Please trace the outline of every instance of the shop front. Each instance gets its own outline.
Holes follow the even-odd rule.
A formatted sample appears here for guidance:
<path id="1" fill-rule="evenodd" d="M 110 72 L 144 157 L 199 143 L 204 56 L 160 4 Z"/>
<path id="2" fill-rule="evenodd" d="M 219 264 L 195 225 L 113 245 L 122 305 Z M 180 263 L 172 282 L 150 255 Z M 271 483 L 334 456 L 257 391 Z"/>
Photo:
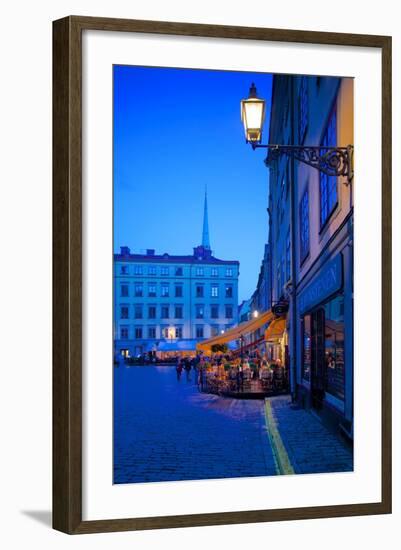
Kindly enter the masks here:
<path id="1" fill-rule="evenodd" d="M 265 331 L 265 342 L 267 350 L 267 356 L 270 362 L 276 363 L 285 366 L 287 361 L 286 360 L 288 353 L 288 334 L 286 328 L 286 317 L 280 317 L 273 320 Z"/>
<path id="2" fill-rule="evenodd" d="M 344 281 L 344 261 L 343 254 L 339 253 L 335 258 L 328 262 L 298 296 L 300 323 L 300 372 L 298 372 L 298 395 L 302 400 L 304 404 L 311 407 L 321 415 L 347 427 L 347 412 L 346 401 L 352 398 L 347 387 L 347 377 L 352 378 L 352 338 L 352 322 L 347 321 L 346 314 L 352 314 L 352 295 L 348 294 Z M 348 345 L 348 360 L 346 362 L 346 349 Z"/>

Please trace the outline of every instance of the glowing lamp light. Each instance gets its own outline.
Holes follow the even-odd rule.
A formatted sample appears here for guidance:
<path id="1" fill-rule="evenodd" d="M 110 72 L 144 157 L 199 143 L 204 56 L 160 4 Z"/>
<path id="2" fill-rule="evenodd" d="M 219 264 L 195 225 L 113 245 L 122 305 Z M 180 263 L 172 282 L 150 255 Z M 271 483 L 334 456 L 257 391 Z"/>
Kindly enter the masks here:
<path id="1" fill-rule="evenodd" d="M 253 313 L 253 317 L 256 318 L 258 317 L 259 313 L 256 309 Z"/>
<path id="2" fill-rule="evenodd" d="M 257 97 L 257 91 L 254 83 L 250 86 L 249 98 L 241 100 L 241 119 L 244 126 L 246 141 L 253 143 L 260 143 L 262 139 L 262 129 L 265 118 L 265 100 L 261 99 Z"/>

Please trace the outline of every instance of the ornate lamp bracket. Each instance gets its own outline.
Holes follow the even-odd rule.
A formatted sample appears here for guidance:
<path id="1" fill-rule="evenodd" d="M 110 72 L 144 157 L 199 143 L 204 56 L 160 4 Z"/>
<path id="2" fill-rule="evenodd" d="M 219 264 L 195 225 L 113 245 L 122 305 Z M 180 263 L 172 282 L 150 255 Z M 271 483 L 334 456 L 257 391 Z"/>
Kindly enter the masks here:
<path id="1" fill-rule="evenodd" d="M 318 170 L 328 176 L 341 176 L 346 178 L 345 185 L 351 185 L 353 178 L 353 146 L 351 145 L 344 147 L 310 146 L 252 144 L 253 149 L 264 148 L 268 149 L 268 154 L 265 160 L 266 167 L 274 160 L 276 160 L 283 154 Z"/>

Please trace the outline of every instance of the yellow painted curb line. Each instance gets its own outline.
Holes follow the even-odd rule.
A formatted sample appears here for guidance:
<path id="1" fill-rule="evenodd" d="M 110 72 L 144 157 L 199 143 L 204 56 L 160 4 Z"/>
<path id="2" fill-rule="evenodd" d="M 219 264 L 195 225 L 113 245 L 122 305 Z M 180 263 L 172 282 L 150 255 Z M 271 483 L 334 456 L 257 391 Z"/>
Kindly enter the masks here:
<path id="1" fill-rule="evenodd" d="M 290 475 L 295 473 L 281 437 L 275 420 L 273 414 L 271 405 L 269 400 L 265 398 L 266 427 L 271 445 L 275 458 L 277 471 L 278 475 Z"/>

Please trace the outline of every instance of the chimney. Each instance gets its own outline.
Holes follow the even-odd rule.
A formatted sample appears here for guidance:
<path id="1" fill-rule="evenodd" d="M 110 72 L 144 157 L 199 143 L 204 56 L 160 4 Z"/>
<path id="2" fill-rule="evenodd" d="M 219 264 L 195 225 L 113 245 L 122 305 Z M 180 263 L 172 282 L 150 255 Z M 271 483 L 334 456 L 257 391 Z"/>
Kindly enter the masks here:
<path id="1" fill-rule="evenodd" d="M 130 248 L 127 246 L 121 246 L 120 249 L 120 254 L 123 256 L 129 256 L 130 254 Z"/>

